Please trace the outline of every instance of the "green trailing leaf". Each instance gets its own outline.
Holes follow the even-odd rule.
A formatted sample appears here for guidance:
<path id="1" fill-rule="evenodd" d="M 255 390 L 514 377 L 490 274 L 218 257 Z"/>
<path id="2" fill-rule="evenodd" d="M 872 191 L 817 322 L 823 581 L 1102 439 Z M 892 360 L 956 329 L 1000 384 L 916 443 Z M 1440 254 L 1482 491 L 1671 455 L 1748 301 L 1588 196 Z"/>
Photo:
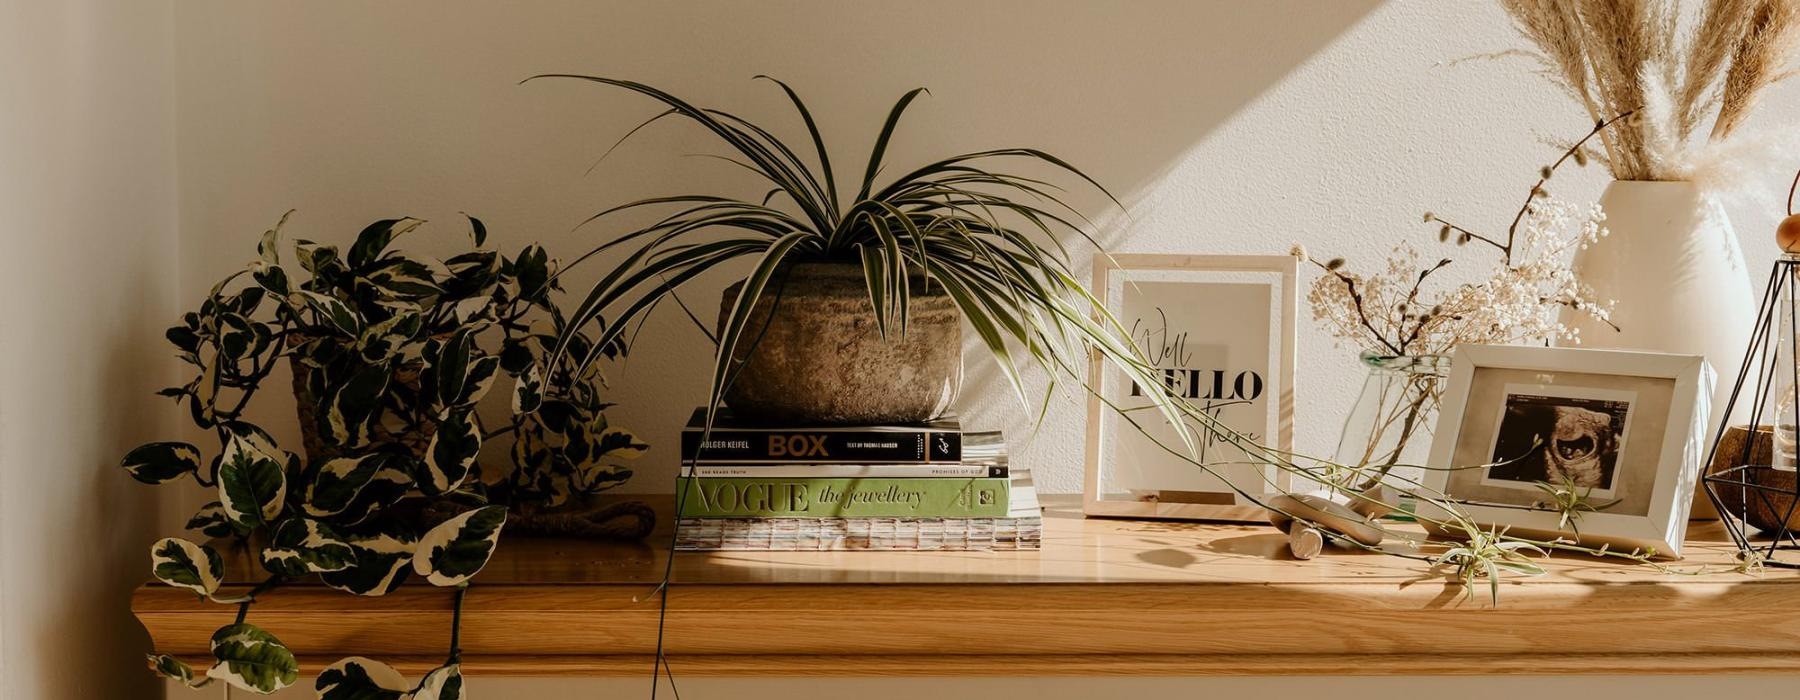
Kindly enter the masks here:
<path id="1" fill-rule="evenodd" d="M 194 669 L 186 663 L 170 655 L 164 654 L 152 653 L 146 655 L 148 668 L 160 677 L 180 683 L 190 688 L 197 689 L 209 685 L 212 679 L 204 677 L 196 678 Z"/>
<path id="2" fill-rule="evenodd" d="M 354 269 L 361 269 L 376 261 L 392 242 L 397 237 L 416 228 L 424 222 L 420 219 L 408 218 L 381 220 L 369 225 L 358 236 L 347 255 L 348 265 Z"/>
<path id="3" fill-rule="evenodd" d="M 211 648 L 217 663 L 208 670 L 207 676 L 224 681 L 232 686 L 255 693 L 269 694 L 290 686 L 297 680 L 299 667 L 294 654 L 273 635 L 253 624 L 237 623 L 220 628 L 212 637 Z"/>
<path id="4" fill-rule="evenodd" d="M 218 501 L 212 501 L 201 507 L 186 523 L 186 529 L 200 532 L 208 537 L 215 538 L 221 538 L 235 535 L 240 532 Z"/>
<path id="5" fill-rule="evenodd" d="M 257 448 L 252 438 L 233 434 L 226 442 L 218 470 L 218 484 L 219 502 L 226 515 L 235 523 L 244 527 L 253 527 L 271 523 L 281 513 L 286 493 L 286 479 L 282 464 L 265 451 Z"/>
<path id="6" fill-rule="evenodd" d="M 223 578 L 223 563 L 218 553 L 209 546 L 177 538 L 165 538 L 155 543 L 151 548 L 153 573 L 158 580 L 168 585 L 190 590 L 201 596 L 210 596 L 218 590 Z"/>
<path id="7" fill-rule="evenodd" d="M 459 664 L 453 663 L 438 668 L 427 674 L 409 700 L 467 700 L 463 690 L 463 680 Z"/>
<path id="8" fill-rule="evenodd" d="M 413 474 L 419 470 L 412 465 L 417 460 L 409 455 L 385 452 L 371 456 L 377 466 L 373 475 L 352 500 L 348 507 L 329 517 L 334 522 L 347 527 L 357 525 L 367 521 L 401 500 L 414 488 Z"/>
<path id="9" fill-rule="evenodd" d="M 359 338 L 363 327 L 363 319 L 348 305 L 336 298 L 324 294 L 303 289 L 295 292 L 301 299 L 301 303 L 315 311 L 331 328 L 351 338 Z"/>
<path id="10" fill-rule="evenodd" d="M 326 517 L 340 514 L 351 507 L 380 469 L 388 463 L 387 455 L 378 453 L 351 457 L 344 457 L 327 460 L 312 472 L 311 480 L 307 486 L 304 510 L 313 517 Z"/>
<path id="11" fill-rule="evenodd" d="M 471 239 L 474 246 L 478 248 L 484 245 L 488 234 L 487 227 L 479 218 L 465 214 L 471 229 Z"/>
<path id="12" fill-rule="evenodd" d="M 363 657 L 348 657 L 333 664 L 320 673 L 315 683 L 318 700 L 399 700 L 407 696 L 413 686 L 397 671 L 384 663 Z"/>
<path id="13" fill-rule="evenodd" d="M 371 364 L 359 368 L 331 397 L 326 411 L 322 412 L 324 434 L 335 444 L 359 448 L 369 441 L 372 420 L 376 417 L 382 399 L 392 378 L 393 372 L 386 364 Z"/>
<path id="14" fill-rule="evenodd" d="M 375 597 L 385 595 L 404 582 L 411 566 L 412 556 L 417 546 L 415 540 L 399 534 L 384 533 L 370 536 L 346 538 L 354 557 L 354 562 L 342 571 L 321 573 L 321 580 L 330 587 L 357 595 Z"/>
<path id="15" fill-rule="evenodd" d="M 493 552 L 502 528 L 507 518 L 507 509 L 503 506 L 488 506 L 464 513 L 433 528 L 421 538 L 413 557 L 413 570 L 434 586 L 459 586 L 478 573 L 487 563 Z"/>
<path id="16" fill-rule="evenodd" d="M 544 397 L 544 389 L 542 377 L 536 365 L 530 365 L 518 374 L 515 384 L 515 388 L 512 396 L 511 407 L 514 415 L 524 415 L 535 411 L 542 405 Z"/>
<path id="17" fill-rule="evenodd" d="M 600 434 L 596 451 L 599 459 L 611 459 L 634 460 L 642 456 L 649 446 L 627 430 L 608 427 Z"/>
<path id="18" fill-rule="evenodd" d="M 135 480 L 149 484 L 160 484 L 197 472 L 200 466 L 201 455 L 197 447 L 185 442 L 153 442 L 134 448 L 124 458 L 121 465 Z"/>
<path id="19" fill-rule="evenodd" d="M 431 440 L 422 464 L 425 468 L 418 481 L 419 487 L 428 495 L 437 495 L 457 489 L 469 475 L 481 447 L 481 430 L 470 409 L 451 413 L 439 425 Z"/>
<path id="20" fill-rule="evenodd" d="M 384 298 L 392 300 L 424 300 L 444 293 L 439 276 L 434 273 L 433 266 L 422 261 L 396 255 L 381 260 L 369 266 L 363 277 Z"/>
<path id="21" fill-rule="evenodd" d="M 289 578 L 299 578 L 307 574 L 341 571 L 350 567 L 355 561 L 355 555 L 350 546 L 328 526 L 318 521 L 294 516 L 285 520 L 273 529 L 268 545 L 260 552 L 262 566 L 271 573 Z"/>
<path id="22" fill-rule="evenodd" d="M 425 382 L 427 390 L 435 389 L 437 404 L 444 406 L 453 406 L 464 393 L 464 388 L 469 376 L 473 338 L 473 329 L 460 328 L 448 338 L 425 351 L 431 367 Z"/>
<path id="23" fill-rule="evenodd" d="M 482 399 L 494 386 L 499 375 L 500 358 L 496 356 L 483 356 L 469 363 L 461 391 L 449 405 L 461 407 L 471 407 Z"/>
<path id="24" fill-rule="evenodd" d="M 423 320 L 421 314 L 415 311 L 404 311 L 376 324 L 372 324 L 364 330 L 357 343 L 360 349 L 361 355 L 366 361 L 385 364 L 385 361 L 393 357 L 401 348 L 414 340 L 420 334 Z"/>

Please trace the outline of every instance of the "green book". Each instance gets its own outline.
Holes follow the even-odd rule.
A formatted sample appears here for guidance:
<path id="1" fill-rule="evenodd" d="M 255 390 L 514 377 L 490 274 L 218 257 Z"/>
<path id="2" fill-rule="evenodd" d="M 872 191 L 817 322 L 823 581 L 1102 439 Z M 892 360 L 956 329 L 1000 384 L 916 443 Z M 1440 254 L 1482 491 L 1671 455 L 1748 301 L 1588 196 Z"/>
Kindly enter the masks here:
<path id="1" fill-rule="evenodd" d="M 1009 478 L 759 478 L 683 476 L 677 486 L 684 494 L 680 517 L 764 517 L 787 518 L 836 517 L 1007 517 Z"/>

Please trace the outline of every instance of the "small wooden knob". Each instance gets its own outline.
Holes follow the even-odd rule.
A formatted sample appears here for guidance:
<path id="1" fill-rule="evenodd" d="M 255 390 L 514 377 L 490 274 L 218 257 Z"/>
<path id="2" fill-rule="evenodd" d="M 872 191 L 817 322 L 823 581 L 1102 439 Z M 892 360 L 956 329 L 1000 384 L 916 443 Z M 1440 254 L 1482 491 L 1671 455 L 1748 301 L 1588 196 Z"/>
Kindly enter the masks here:
<path id="1" fill-rule="evenodd" d="M 1785 253 L 1800 253 L 1800 214 L 1787 216 L 1779 223 L 1776 232 L 1776 242 Z"/>

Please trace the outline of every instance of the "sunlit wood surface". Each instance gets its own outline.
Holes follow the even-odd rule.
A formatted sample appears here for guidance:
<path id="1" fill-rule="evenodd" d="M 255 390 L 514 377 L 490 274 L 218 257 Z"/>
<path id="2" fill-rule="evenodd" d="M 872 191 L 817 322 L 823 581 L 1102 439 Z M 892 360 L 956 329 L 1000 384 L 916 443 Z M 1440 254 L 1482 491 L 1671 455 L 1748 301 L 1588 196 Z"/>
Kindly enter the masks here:
<path id="1" fill-rule="evenodd" d="M 918 674 L 922 675 L 1201 674 L 1725 673 L 1800 672 L 1800 574 L 1778 569 L 1751 576 L 1734 570 L 1731 547 L 1715 524 L 1693 530 L 1686 560 L 1662 568 L 1589 558 L 1557 557 L 1544 577 L 1504 579 L 1496 608 L 1485 585 L 1469 592 L 1426 562 L 1375 554 L 1330 551 L 1312 562 L 1286 559 L 1284 537 L 1269 527 L 1082 519 L 1074 500 L 1052 497 L 1041 552 L 993 553 L 685 553 L 676 556 L 667 617 L 666 648 L 677 674 Z M 647 674 L 657 638 L 658 598 L 654 590 L 669 556 L 664 546 L 510 538 L 467 594 L 462 639 L 465 666 L 473 673 L 531 675 Z M 451 627 L 451 592 L 414 582 L 384 598 L 360 598 L 304 582 L 266 593 L 248 615 L 299 653 L 312 670 L 346 654 L 378 657 L 414 671 L 441 663 Z M 207 657 L 207 639 L 236 612 L 156 583 L 138 590 L 132 606 L 161 651 L 197 660 Z M 258 581 L 258 573 L 234 556 L 231 581 Z"/>

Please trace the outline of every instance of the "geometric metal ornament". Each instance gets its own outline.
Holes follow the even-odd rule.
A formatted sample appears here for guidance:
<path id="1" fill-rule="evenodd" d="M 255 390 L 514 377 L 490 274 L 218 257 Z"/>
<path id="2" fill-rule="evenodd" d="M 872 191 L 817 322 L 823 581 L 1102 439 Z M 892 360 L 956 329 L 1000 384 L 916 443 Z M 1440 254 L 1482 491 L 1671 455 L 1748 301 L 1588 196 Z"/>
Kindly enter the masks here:
<path id="1" fill-rule="evenodd" d="M 1795 352 L 1800 339 L 1795 323 L 1800 314 L 1800 290 L 1795 289 L 1800 273 L 1800 256 L 1788 253 L 1773 264 L 1741 370 L 1725 405 L 1703 469 L 1722 464 L 1726 466 L 1703 477 L 1704 487 L 1743 559 L 1777 567 L 1800 568 L 1800 479 L 1795 467 L 1800 463 L 1800 415 L 1800 361 Z M 1732 420 L 1731 409 L 1745 390 L 1753 391 L 1747 433 L 1727 441 Z"/>

